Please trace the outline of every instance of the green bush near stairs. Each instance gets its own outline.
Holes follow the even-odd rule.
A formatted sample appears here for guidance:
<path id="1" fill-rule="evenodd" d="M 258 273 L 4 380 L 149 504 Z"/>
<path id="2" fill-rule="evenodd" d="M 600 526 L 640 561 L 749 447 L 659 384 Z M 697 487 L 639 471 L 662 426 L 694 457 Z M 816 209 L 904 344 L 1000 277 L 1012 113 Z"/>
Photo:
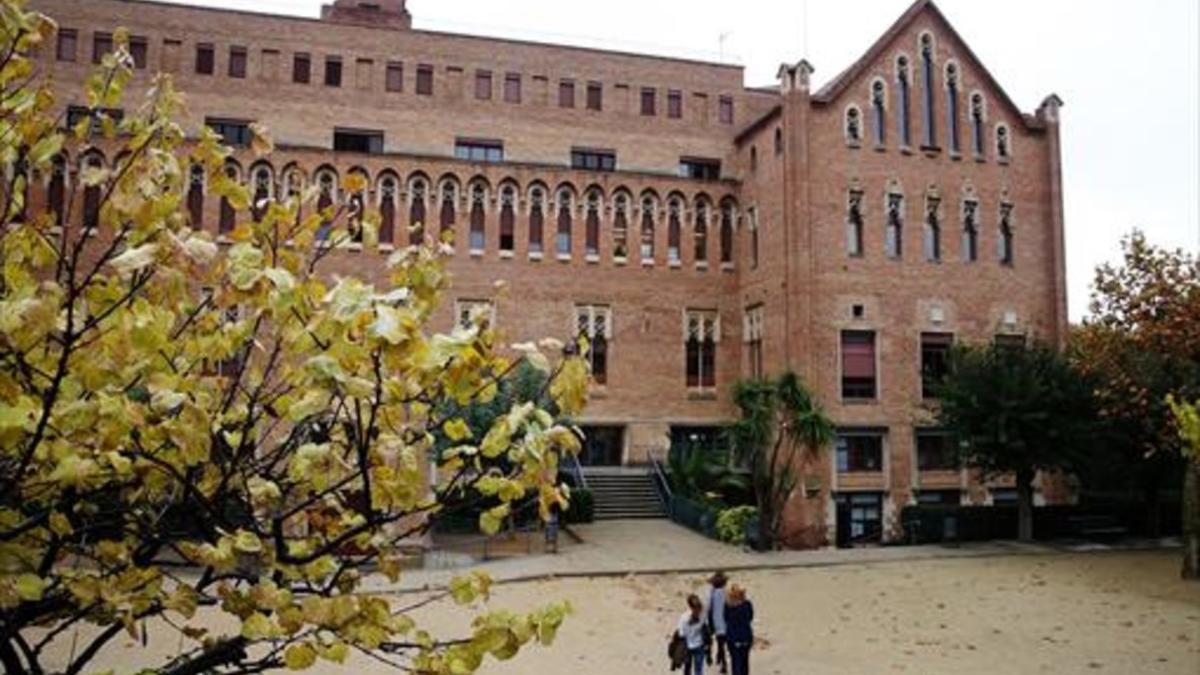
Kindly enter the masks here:
<path id="1" fill-rule="evenodd" d="M 595 509 L 593 492 L 587 488 L 571 488 L 569 507 L 565 514 L 565 522 L 569 524 L 590 523 L 594 521 L 594 513 Z"/>

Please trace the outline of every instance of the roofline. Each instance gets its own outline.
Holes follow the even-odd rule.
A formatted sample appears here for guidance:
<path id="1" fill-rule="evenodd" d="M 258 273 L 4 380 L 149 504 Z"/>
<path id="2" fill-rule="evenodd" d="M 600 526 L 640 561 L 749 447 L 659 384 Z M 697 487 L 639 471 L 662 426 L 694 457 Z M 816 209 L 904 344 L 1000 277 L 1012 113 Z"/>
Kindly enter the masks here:
<path id="1" fill-rule="evenodd" d="M 782 113 L 782 104 L 777 104 L 746 127 L 735 136 L 734 143 L 739 146 L 749 137 L 768 124 Z"/>
<path id="2" fill-rule="evenodd" d="M 1029 130 L 1041 130 L 1045 125 L 1033 123 L 1029 116 L 1015 103 L 955 28 L 932 0 L 916 0 L 863 55 L 811 97 L 813 104 L 822 105 L 830 103 L 844 92 L 854 80 L 864 72 L 883 52 L 886 46 L 905 30 L 912 21 L 927 8 L 953 39 L 961 45 L 965 58 L 970 60 L 979 71 L 986 85 L 997 93 L 1001 100 Z"/>
<path id="3" fill-rule="evenodd" d="M 591 53 L 661 61 L 734 70 L 744 73 L 745 65 L 722 63 L 700 59 L 672 56 L 663 56 L 622 50 L 601 48 L 516 38 L 510 38 L 414 28 L 405 30 L 387 27 L 337 23 L 314 17 L 272 13 L 245 9 L 209 7 L 192 4 L 195 0 L 172 2 L 164 0 L 113 0 L 119 2 L 166 8 L 181 8 L 195 11 L 238 15 L 310 23 L 326 26 L 334 25 L 342 27 L 395 32 L 411 32 L 425 35 L 509 43 L 526 46 L 565 49 Z"/>

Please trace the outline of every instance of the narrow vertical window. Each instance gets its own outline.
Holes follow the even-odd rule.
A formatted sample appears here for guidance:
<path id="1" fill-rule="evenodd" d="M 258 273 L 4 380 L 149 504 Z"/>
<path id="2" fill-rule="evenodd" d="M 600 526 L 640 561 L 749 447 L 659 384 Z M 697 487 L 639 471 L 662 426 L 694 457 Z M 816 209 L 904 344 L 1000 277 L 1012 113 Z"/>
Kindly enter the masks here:
<path id="1" fill-rule="evenodd" d="M 924 107 L 923 112 L 925 137 L 924 144 L 930 148 L 936 145 L 936 137 L 934 107 L 934 93 L 935 89 L 934 76 L 934 50 L 933 39 L 930 34 L 924 33 L 920 39 L 922 70 L 922 82 Z"/>
<path id="2" fill-rule="evenodd" d="M 980 93 L 976 93 L 971 96 L 971 107 L 972 145 L 973 151 L 977 159 L 983 159 L 985 151 L 984 126 L 985 122 L 985 106 L 983 97 Z"/>
<path id="3" fill-rule="evenodd" d="M 71 62 L 76 61 L 77 57 L 78 31 L 73 29 L 59 29 L 57 39 L 56 57 L 58 61 Z"/>
<path id="4" fill-rule="evenodd" d="M 521 75 L 516 73 L 509 73 L 505 75 L 504 92 L 504 99 L 506 103 L 519 104 L 522 100 L 522 82 Z"/>
<path id="5" fill-rule="evenodd" d="M 642 116 L 652 116 L 656 115 L 656 92 L 654 88 L 642 88 L 640 100 L 641 102 L 640 108 Z"/>
<path id="6" fill-rule="evenodd" d="M 309 84 L 311 80 L 311 56 L 307 53 L 296 53 L 293 57 L 292 79 L 293 83 L 302 84 Z"/>
<path id="7" fill-rule="evenodd" d="M 921 333 L 921 368 L 922 398 L 927 399 L 933 399 L 937 397 L 937 389 L 949 371 L 949 355 L 953 340 L 953 335 L 946 333 Z"/>
<path id="8" fill-rule="evenodd" d="M 1007 162 L 1010 157 L 1010 145 L 1009 130 L 1007 125 L 1001 124 L 996 127 L 996 151 L 997 159 L 1002 162 Z"/>
<path id="9" fill-rule="evenodd" d="M 389 176 L 384 178 L 380 183 L 379 192 L 379 201 L 380 221 L 378 239 L 380 244 L 391 245 L 395 242 L 396 209 L 396 203 L 398 196 L 398 185 L 396 179 Z"/>
<path id="10" fill-rule="evenodd" d="M 255 167 L 252 177 L 253 193 L 251 208 L 251 212 L 255 222 L 261 222 L 267 211 L 273 195 L 273 179 L 270 168 L 264 166 Z"/>
<path id="11" fill-rule="evenodd" d="M 668 206 L 667 253 L 668 263 L 674 266 L 680 265 L 681 257 L 681 243 L 682 213 L 683 205 L 679 199 L 675 198 L 670 201 Z"/>
<path id="12" fill-rule="evenodd" d="M 1013 205 L 1009 203 L 1002 203 L 1000 207 L 999 232 L 999 257 L 1001 264 L 1008 266 L 1013 266 L 1015 254 L 1014 247 L 1014 235 L 1012 223 L 1012 215 Z"/>
<path id="13" fill-rule="evenodd" d="M 734 101 L 732 97 L 722 96 L 719 100 L 719 120 L 721 124 L 730 125 L 734 123 Z"/>
<path id="14" fill-rule="evenodd" d="M 749 376 L 754 379 L 762 379 L 764 375 L 763 354 L 764 322 L 764 312 L 762 304 L 746 308 L 744 316 L 744 341 L 746 345 L 747 361 L 747 368 Z"/>
<path id="15" fill-rule="evenodd" d="M 451 181 L 447 181 L 442 184 L 439 220 L 440 228 L 443 235 L 449 232 L 453 232 L 456 220 L 456 210 L 455 206 L 456 194 L 456 187 Z"/>
<path id="16" fill-rule="evenodd" d="M 470 253 L 479 254 L 484 251 L 486 244 L 486 188 L 481 184 L 475 184 L 471 190 L 471 207 L 469 213 L 469 243 Z"/>
<path id="17" fill-rule="evenodd" d="M 113 37 L 111 33 L 101 32 L 96 32 L 93 36 L 93 51 L 92 60 L 93 64 L 100 64 L 105 56 L 113 51 Z"/>
<path id="18" fill-rule="evenodd" d="M 694 239 L 694 254 L 696 265 L 707 265 L 708 233 L 708 204 L 704 201 L 698 201 L 695 208 Z"/>
<path id="19" fill-rule="evenodd" d="M 875 80 L 872 85 L 872 97 L 873 123 L 875 134 L 875 143 L 877 147 L 885 145 L 886 139 L 886 94 L 885 85 L 882 80 Z"/>
<path id="20" fill-rule="evenodd" d="M 47 209 L 53 216 L 55 226 L 60 228 L 64 227 L 66 188 L 66 160 L 62 155 L 58 155 L 53 158 L 52 171 L 48 187 L 47 202 Z"/>
<path id="21" fill-rule="evenodd" d="M 841 331 L 841 342 L 842 398 L 849 400 L 871 400 L 876 398 L 877 393 L 876 370 L 875 336 L 874 331 Z"/>
<path id="22" fill-rule="evenodd" d="M 83 193 L 83 229 L 89 231 L 96 231 L 100 225 L 101 185 L 85 185 Z M 98 169 L 103 168 L 103 158 L 93 155 L 84 160 L 86 166 Z"/>
<path id="23" fill-rule="evenodd" d="M 644 197 L 641 204 L 640 259 L 644 262 L 653 262 L 655 253 L 655 219 L 656 205 L 653 199 L 649 197 Z"/>
<path id="24" fill-rule="evenodd" d="M 667 106 L 668 118 L 673 119 L 680 119 L 683 115 L 683 107 L 682 92 L 678 90 L 669 90 L 667 96 Z"/>
<path id="25" fill-rule="evenodd" d="M 927 261 L 938 262 L 941 258 L 941 228 L 938 210 L 940 205 L 940 198 L 929 194 L 926 199 L 924 230 L 924 253 Z"/>
<path id="26" fill-rule="evenodd" d="M 575 85 L 573 81 L 567 80 L 562 80 L 559 86 L 559 107 L 566 108 L 575 108 Z"/>
<path id="27" fill-rule="evenodd" d="M 350 241 L 355 244 L 362 245 L 364 238 L 364 232 L 363 223 L 366 207 L 366 197 L 363 191 L 359 191 L 351 194 L 348 200 L 348 211 L 347 226 L 350 236 Z M 363 175 L 364 181 L 367 177 L 362 174 L 358 175 Z"/>
<path id="28" fill-rule="evenodd" d="M 897 83 L 898 111 L 897 116 L 898 130 L 902 147 L 911 147 L 910 93 L 910 73 L 908 57 L 901 55 L 897 60 Z"/>
<path id="29" fill-rule="evenodd" d="M 543 250 L 543 237 L 545 213 L 545 195 L 542 189 L 534 188 L 530 194 L 529 227 L 529 253 L 540 256 Z"/>
<path id="30" fill-rule="evenodd" d="M 321 220 L 316 236 L 317 240 L 322 241 L 328 240 L 331 233 L 333 221 L 333 210 L 337 197 L 337 177 L 332 171 L 324 171 L 317 176 L 318 196 L 317 207 Z"/>
<path id="31" fill-rule="evenodd" d="M 749 156 L 750 172 L 756 172 L 758 167 L 758 158 L 757 147 L 752 145 L 749 152 Z"/>
<path id="32" fill-rule="evenodd" d="M 200 75 L 213 75 L 215 71 L 215 53 L 213 45 L 205 43 L 197 44 L 196 51 L 195 72 Z"/>
<path id="33" fill-rule="evenodd" d="M 236 211 L 228 197 L 223 196 L 220 201 L 219 206 L 219 213 L 218 234 L 227 234 L 236 229 Z M 231 181 L 237 182 L 239 178 L 237 167 L 229 165 L 224 168 L 226 177 Z"/>
<path id="34" fill-rule="evenodd" d="M 389 62 L 386 67 L 385 74 L 385 89 L 389 92 L 403 92 L 403 64 L 399 62 Z"/>
<path id="35" fill-rule="evenodd" d="M 476 71 L 475 84 L 475 98 L 478 100 L 490 100 L 492 97 L 492 73 L 489 71 Z"/>
<path id="36" fill-rule="evenodd" d="M 432 96 L 434 92 L 434 70 L 432 65 L 422 64 L 417 68 L 416 95 Z"/>
<path id="37" fill-rule="evenodd" d="M 628 251 L 629 197 L 622 192 L 614 198 L 613 232 L 614 244 L 613 255 L 616 260 L 623 263 L 628 258 Z"/>
<path id="38" fill-rule="evenodd" d="M 592 190 L 587 196 L 585 222 L 585 255 L 594 260 L 599 254 L 600 222 L 600 195 L 598 191 Z"/>
<path id="39" fill-rule="evenodd" d="M 243 47 L 234 46 L 230 48 L 229 54 L 228 73 L 229 77 L 237 79 L 245 79 L 247 71 L 247 50 Z"/>
<path id="40" fill-rule="evenodd" d="M 892 258 L 901 258 L 903 249 L 903 214 L 904 200 L 902 195 L 890 192 L 887 196 L 887 209 L 885 239 L 887 255 Z"/>
<path id="41" fill-rule="evenodd" d="M 342 62 L 340 57 L 331 56 L 326 58 L 324 84 L 329 87 L 342 87 Z"/>
<path id="42" fill-rule="evenodd" d="M 784 151 L 784 142 L 782 128 L 777 126 L 774 132 L 774 152 L 776 156 L 781 156 Z"/>
<path id="43" fill-rule="evenodd" d="M 603 106 L 602 97 L 603 99 L 603 88 L 601 83 L 597 82 L 589 82 L 587 86 L 586 97 L 586 105 L 587 109 L 595 111 L 601 111 Z"/>
<path id="44" fill-rule="evenodd" d="M 756 207 L 750 207 L 747 212 L 749 224 L 750 248 L 750 265 L 751 269 L 757 269 L 759 262 L 759 232 L 758 211 Z"/>
<path id="45" fill-rule="evenodd" d="M 129 50 L 136 69 L 146 69 L 148 62 L 148 38 L 141 36 L 131 36 L 129 39 Z"/>
<path id="46" fill-rule="evenodd" d="M 716 385 L 715 370 L 715 353 L 719 338 L 717 313 L 712 311 L 687 311 L 685 317 L 686 386 L 690 389 L 701 390 L 713 389 Z"/>
<path id="47" fill-rule="evenodd" d="M 411 183 L 410 188 L 409 221 L 409 245 L 420 245 L 423 241 L 426 222 L 426 194 L 427 186 L 424 180 L 418 178 Z"/>
<path id="48" fill-rule="evenodd" d="M 573 227 L 572 208 L 572 196 L 569 190 L 564 189 L 559 191 L 558 200 L 556 239 L 556 253 L 561 258 L 565 257 L 569 258 L 572 250 L 572 231 Z"/>
<path id="49" fill-rule="evenodd" d="M 955 63 L 949 63 L 946 67 L 945 75 L 947 102 L 947 114 L 950 149 L 953 154 L 958 154 L 960 150 L 960 131 L 958 83 L 958 69 Z"/>
<path id="50" fill-rule="evenodd" d="M 975 262 L 978 258 L 978 202 L 973 200 L 964 200 L 963 205 L 962 257 L 965 262 Z"/>
<path id="51" fill-rule="evenodd" d="M 612 335 L 610 310 L 607 306 L 587 305 L 576 306 L 577 339 L 586 344 L 585 356 L 589 363 L 593 382 L 601 387 L 607 384 L 607 374 L 609 359 L 609 348 Z"/>
<path id="52" fill-rule="evenodd" d="M 500 218 L 499 247 L 502 252 L 512 252 L 515 244 L 515 215 L 516 189 L 510 185 L 506 185 L 500 192 Z"/>
<path id="53" fill-rule="evenodd" d="M 861 112 L 857 106 L 851 105 L 846 109 L 845 118 L 845 137 L 847 144 L 854 148 L 860 145 L 862 137 L 862 127 Z"/>
<path id="54" fill-rule="evenodd" d="M 720 240 L 720 260 L 723 266 L 731 266 L 733 262 L 733 245 L 734 209 L 732 205 L 727 203 L 721 207 Z"/>
<path id="55" fill-rule="evenodd" d="M 862 190 L 850 190 L 848 197 L 846 244 L 848 256 L 860 258 L 863 254 L 863 241 L 864 229 L 862 209 L 862 203 L 864 194 Z"/>

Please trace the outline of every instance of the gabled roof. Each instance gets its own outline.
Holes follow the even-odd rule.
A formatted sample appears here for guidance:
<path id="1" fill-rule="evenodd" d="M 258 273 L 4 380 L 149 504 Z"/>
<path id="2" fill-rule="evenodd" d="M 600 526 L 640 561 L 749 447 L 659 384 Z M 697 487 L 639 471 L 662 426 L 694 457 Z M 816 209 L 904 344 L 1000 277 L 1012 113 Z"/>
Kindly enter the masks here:
<path id="1" fill-rule="evenodd" d="M 810 98 L 814 104 L 829 104 L 839 96 L 871 66 L 885 56 L 888 46 L 912 24 L 923 13 L 928 12 L 941 27 L 959 46 L 964 59 L 968 60 L 981 75 L 988 87 L 995 92 L 1005 106 L 1030 129 L 1040 129 L 1045 126 L 1034 116 L 1023 113 L 1008 95 L 932 0 L 916 0 L 879 39 L 856 61 Z"/>

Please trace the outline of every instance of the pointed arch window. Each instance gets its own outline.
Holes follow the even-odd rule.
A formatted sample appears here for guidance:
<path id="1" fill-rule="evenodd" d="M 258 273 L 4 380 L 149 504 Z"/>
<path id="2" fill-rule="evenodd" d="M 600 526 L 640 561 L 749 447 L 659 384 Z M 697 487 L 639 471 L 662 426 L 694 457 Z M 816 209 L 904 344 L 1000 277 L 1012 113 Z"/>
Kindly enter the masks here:
<path id="1" fill-rule="evenodd" d="M 845 116 L 845 137 L 847 144 L 853 147 L 858 147 L 862 139 L 862 115 L 857 105 L 851 105 L 846 109 Z"/>
<path id="2" fill-rule="evenodd" d="M 98 185 L 85 185 L 83 193 L 83 226 L 85 230 L 93 231 L 99 228 L 100 221 L 101 193 L 102 187 Z M 103 168 L 104 161 L 102 157 L 97 154 L 93 154 L 86 157 L 84 165 L 91 168 L 99 169 Z"/>
<path id="3" fill-rule="evenodd" d="M 481 184 L 476 183 L 471 190 L 471 206 L 469 214 L 470 227 L 469 246 L 471 254 L 479 254 L 484 251 L 486 244 L 486 188 Z"/>
<path id="4" fill-rule="evenodd" d="M 572 209 L 572 196 L 569 190 L 565 189 L 559 191 L 558 200 L 556 239 L 556 254 L 561 258 L 569 258 L 572 250 L 572 230 L 573 226 Z"/>
<path id="5" fill-rule="evenodd" d="M 328 240 L 332 229 L 332 221 L 333 215 L 329 213 L 337 198 L 337 180 L 332 171 L 322 171 L 317 178 L 318 191 L 319 193 L 317 207 L 321 215 L 321 222 L 317 234 L 317 240 L 322 241 Z"/>
<path id="6" fill-rule="evenodd" d="M 669 201 L 668 212 L 668 224 L 667 237 L 668 241 L 667 256 L 669 265 L 678 266 L 681 261 L 681 227 L 683 204 L 677 197 Z"/>
<path id="7" fill-rule="evenodd" d="M 409 245 L 421 245 L 424 239 L 425 225 L 427 219 L 426 212 L 426 201 L 427 183 L 419 178 L 412 181 L 410 187 L 409 222 Z"/>
<path id="8" fill-rule="evenodd" d="M 887 214 L 885 236 L 886 254 L 892 258 L 901 258 L 903 249 L 903 219 L 904 199 L 902 195 L 897 193 L 888 193 L 887 198 Z"/>
<path id="9" fill-rule="evenodd" d="M 962 259 L 966 262 L 975 262 L 978 258 L 978 202 L 971 199 L 963 201 Z"/>
<path id="10" fill-rule="evenodd" d="M 941 258 L 941 226 L 939 212 L 941 198 L 934 195 L 927 195 L 926 200 L 924 231 L 924 253 L 927 261 L 938 262 Z"/>
<path id="11" fill-rule="evenodd" d="M 776 156 L 779 156 L 783 154 L 784 148 L 783 132 L 781 127 L 776 127 L 774 134 L 774 151 Z"/>
<path id="12" fill-rule="evenodd" d="M 364 238 L 364 219 L 365 215 L 367 198 L 363 191 L 359 191 L 354 193 L 349 197 L 348 204 L 348 228 L 352 243 L 362 245 Z M 366 176 L 364 176 L 364 184 L 366 184 Z"/>
<path id="13" fill-rule="evenodd" d="M 864 195 L 862 190 L 853 189 L 849 191 L 848 196 L 846 243 L 848 255 L 852 257 L 860 257 L 864 254 L 863 245 L 864 228 L 862 209 L 862 203 Z"/>
<path id="14" fill-rule="evenodd" d="M 540 257 L 543 252 L 543 246 L 545 211 L 545 193 L 541 188 L 535 187 L 530 193 L 529 228 L 529 254 Z"/>
<path id="15" fill-rule="evenodd" d="M 601 205 L 599 192 L 594 190 L 587 195 L 585 222 L 585 255 L 591 258 L 599 255 L 600 222 L 600 213 Z"/>
<path id="16" fill-rule="evenodd" d="M 66 182 L 66 173 L 67 169 L 66 160 L 62 155 L 56 155 L 53 160 L 51 175 L 47 191 L 47 207 L 49 212 L 53 214 L 55 226 L 60 228 L 64 226 L 65 212 Z"/>
<path id="17" fill-rule="evenodd" d="M 623 193 L 617 195 L 614 200 L 613 229 L 614 244 L 613 257 L 620 262 L 624 262 L 628 256 L 629 197 Z"/>
<path id="18" fill-rule="evenodd" d="M 202 229 L 203 224 L 205 172 L 203 164 L 193 163 L 189 169 L 189 185 L 187 197 L 187 205 L 190 223 L 193 229 Z"/>
<path id="19" fill-rule="evenodd" d="M 720 250 L 721 262 L 723 266 L 732 266 L 733 262 L 733 241 L 734 219 L 734 208 L 732 204 L 726 203 L 721 210 L 720 239 Z"/>
<path id="20" fill-rule="evenodd" d="M 882 80 L 876 79 L 872 84 L 872 101 L 873 121 L 875 140 L 876 146 L 883 146 L 886 142 L 886 86 Z"/>
<path id="21" fill-rule="evenodd" d="M 997 159 L 1002 162 L 1006 162 L 1010 159 L 1011 143 L 1008 125 L 1002 124 L 998 124 L 996 130 L 996 151 Z"/>
<path id="22" fill-rule="evenodd" d="M 922 73 L 924 129 L 925 133 L 924 142 L 926 146 L 932 147 L 936 145 L 936 135 L 934 109 L 935 76 L 934 61 L 934 44 L 932 35 L 928 33 L 923 33 L 920 38 Z"/>
<path id="23" fill-rule="evenodd" d="M 696 203 L 695 210 L 694 235 L 694 253 L 695 261 L 698 266 L 707 266 L 707 260 L 708 228 L 709 210 L 707 202 L 701 200 Z"/>
<path id="24" fill-rule="evenodd" d="M 999 229 L 999 259 L 1002 265 L 1013 266 L 1015 254 L 1014 247 L 1014 235 L 1012 223 L 1012 218 L 1013 204 L 1005 202 L 1001 204 L 1000 208 Z"/>
<path id="25" fill-rule="evenodd" d="M 220 200 L 219 207 L 219 225 L 218 230 L 219 234 L 227 234 L 233 231 L 236 227 L 236 212 L 228 197 L 223 196 Z M 233 182 L 238 182 L 240 179 L 239 173 L 236 167 L 232 165 L 227 165 L 224 169 L 226 177 Z"/>
<path id="26" fill-rule="evenodd" d="M 452 181 L 446 181 L 442 184 L 439 220 L 440 228 L 443 235 L 448 232 L 453 232 L 457 217 L 455 204 L 457 191 L 456 186 Z"/>
<path id="27" fill-rule="evenodd" d="M 516 189 L 511 185 L 507 185 L 502 188 L 500 195 L 500 220 L 499 247 L 502 252 L 512 253 L 515 243 L 515 215 Z"/>
<path id="28" fill-rule="evenodd" d="M 655 252 L 655 216 L 656 206 L 653 199 L 648 196 L 642 199 L 641 208 L 640 249 L 640 258 L 643 263 L 653 263 Z"/>
<path id="29" fill-rule="evenodd" d="M 898 113 L 897 119 L 901 145 L 905 147 L 912 147 L 911 136 L 910 103 L 911 94 L 910 87 L 910 64 L 907 56 L 902 55 L 897 58 L 896 64 L 897 70 L 896 77 L 897 81 Z"/>
<path id="30" fill-rule="evenodd" d="M 378 239 L 381 244 L 390 245 L 394 244 L 396 219 L 396 201 L 398 197 L 398 184 L 395 178 L 386 175 L 379 183 L 379 199 L 380 221 Z"/>
<path id="31" fill-rule="evenodd" d="M 750 242 L 750 269 L 758 269 L 759 259 L 759 242 L 760 244 L 759 230 L 758 211 L 757 207 L 750 207 L 747 211 Z"/>
<path id="32" fill-rule="evenodd" d="M 273 179 L 270 168 L 266 166 L 255 167 L 252 179 L 254 188 L 252 208 L 252 215 L 255 222 L 261 222 L 267 211 L 274 192 Z"/>
<path id="33" fill-rule="evenodd" d="M 985 141 L 984 137 L 986 112 L 984 99 L 981 93 L 974 93 L 971 97 L 971 109 L 970 109 L 972 133 L 972 147 L 976 158 L 983 159 L 985 151 Z"/>
<path id="34" fill-rule="evenodd" d="M 955 154 L 960 153 L 959 90 L 958 66 L 954 63 L 947 63 L 945 73 L 947 104 L 947 116 L 949 136 L 950 151 Z"/>

